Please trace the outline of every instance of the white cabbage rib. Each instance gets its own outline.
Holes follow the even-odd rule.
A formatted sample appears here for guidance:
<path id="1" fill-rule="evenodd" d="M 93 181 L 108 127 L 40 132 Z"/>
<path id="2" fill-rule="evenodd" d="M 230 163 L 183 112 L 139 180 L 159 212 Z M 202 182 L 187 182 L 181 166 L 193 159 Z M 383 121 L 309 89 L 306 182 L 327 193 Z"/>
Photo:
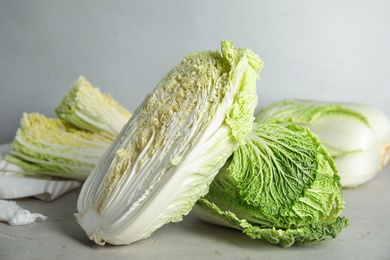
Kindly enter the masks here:
<path id="1" fill-rule="evenodd" d="M 253 113 L 257 104 L 256 81 L 263 62 L 249 49 L 236 49 L 231 42 L 222 42 L 222 53 L 209 51 L 192 54 L 187 57 L 167 75 L 137 109 L 116 140 L 103 157 L 82 188 L 77 205 L 78 210 L 77 221 L 91 239 L 98 244 L 128 244 L 147 237 L 164 224 L 179 221 L 187 214 L 198 199 L 207 193 L 209 185 L 218 171 L 239 144 L 252 129 Z"/>

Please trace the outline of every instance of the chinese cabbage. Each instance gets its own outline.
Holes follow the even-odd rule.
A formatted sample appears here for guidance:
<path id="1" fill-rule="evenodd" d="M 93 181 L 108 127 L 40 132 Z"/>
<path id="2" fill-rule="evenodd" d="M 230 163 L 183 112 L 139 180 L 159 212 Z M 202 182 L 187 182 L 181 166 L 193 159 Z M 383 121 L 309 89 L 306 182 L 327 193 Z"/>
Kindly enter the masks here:
<path id="1" fill-rule="evenodd" d="M 369 181 L 377 175 L 388 163 L 390 156 L 390 121 L 384 113 L 375 107 L 363 104 L 342 102 L 330 102 L 310 100 L 282 100 L 271 104 L 263 108 L 257 113 L 256 118 L 262 122 L 273 122 L 283 124 L 287 124 L 292 123 L 301 126 L 309 127 L 313 133 L 317 134 L 328 150 L 334 159 L 338 168 L 343 187 L 355 187 L 363 184 Z"/>
<path id="2" fill-rule="evenodd" d="M 345 204 L 342 194 L 342 189 L 339 176 L 333 160 L 319 139 L 306 128 L 300 128 L 293 125 L 284 126 L 277 124 L 255 122 L 253 130 L 246 138 L 246 143 L 238 148 L 229 159 L 210 185 L 208 194 L 199 200 L 194 207 L 194 212 L 204 221 L 241 230 L 245 234 L 254 239 L 263 239 L 269 242 L 286 247 L 293 245 L 306 245 L 316 243 L 330 237 L 335 237 L 349 222 L 346 218 L 340 216 Z"/>
<path id="3" fill-rule="evenodd" d="M 235 48 L 231 41 L 223 41 L 221 45 L 221 51 L 206 51 L 193 53 L 186 57 L 165 76 L 134 112 L 131 118 L 105 155 L 83 185 L 77 204 L 77 221 L 91 240 L 100 245 L 109 244 L 129 244 L 149 236 L 157 229 L 167 223 L 181 221 L 183 216 L 187 214 L 199 198 L 207 193 L 209 184 L 227 159 L 238 146 L 243 143 L 246 135 L 251 131 L 254 118 L 254 110 L 257 104 L 256 81 L 263 64 L 259 57 L 247 48 Z"/>

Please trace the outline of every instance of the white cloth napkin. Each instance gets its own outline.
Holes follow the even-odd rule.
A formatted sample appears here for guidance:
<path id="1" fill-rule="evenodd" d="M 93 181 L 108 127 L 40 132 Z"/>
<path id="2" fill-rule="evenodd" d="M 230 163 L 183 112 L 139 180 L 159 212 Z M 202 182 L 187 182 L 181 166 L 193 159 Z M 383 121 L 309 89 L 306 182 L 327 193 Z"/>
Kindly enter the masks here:
<path id="1" fill-rule="evenodd" d="M 47 217 L 41 214 L 37 213 L 32 213 L 29 211 L 22 208 L 13 201 L 0 200 L 0 221 L 5 222 L 13 226 L 27 225 L 33 223 L 34 223 L 38 220 L 46 221 Z"/>

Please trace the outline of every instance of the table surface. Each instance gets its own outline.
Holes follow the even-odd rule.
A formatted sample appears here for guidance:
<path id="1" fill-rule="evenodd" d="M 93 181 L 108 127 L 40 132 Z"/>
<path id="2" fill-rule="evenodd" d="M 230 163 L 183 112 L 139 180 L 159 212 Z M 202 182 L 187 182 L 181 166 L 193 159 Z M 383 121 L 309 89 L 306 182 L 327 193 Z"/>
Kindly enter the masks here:
<path id="1" fill-rule="evenodd" d="M 47 221 L 26 226 L 11 226 L 0 221 L 0 260 L 17 259 L 89 259 L 240 259 L 353 259 L 390 259 L 390 166 L 378 174 L 375 179 L 360 187 L 353 189 L 344 189 L 344 195 L 346 202 L 346 207 L 342 214 L 350 218 L 350 225 L 340 233 L 337 238 L 327 240 L 312 246 L 283 248 L 258 240 L 252 240 L 244 235 L 239 231 L 212 225 L 201 221 L 191 213 L 181 222 L 168 224 L 159 229 L 148 238 L 126 246 L 98 246 L 88 239 L 84 232 L 75 221 L 76 205 L 79 189 L 74 190 L 51 202 L 47 202 L 32 198 L 19 199 L 15 201 L 22 207 L 33 212 L 44 214 L 48 217 Z"/>

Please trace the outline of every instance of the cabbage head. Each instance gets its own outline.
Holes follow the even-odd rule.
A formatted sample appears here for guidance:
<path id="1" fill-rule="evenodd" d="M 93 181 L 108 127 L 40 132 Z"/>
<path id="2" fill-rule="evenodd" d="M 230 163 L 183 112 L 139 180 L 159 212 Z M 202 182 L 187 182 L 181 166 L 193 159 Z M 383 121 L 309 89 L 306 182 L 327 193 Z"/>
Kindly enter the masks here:
<path id="1" fill-rule="evenodd" d="M 209 185 L 219 170 L 237 147 L 245 142 L 245 137 L 252 129 L 254 118 L 254 110 L 257 104 L 256 83 L 263 63 L 257 55 L 248 48 L 235 48 L 232 41 L 222 41 L 220 51 L 203 51 L 188 55 L 165 76 L 134 112 L 132 116 L 85 182 L 79 196 L 77 205 L 78 211 L 76 215 L 77 221 L 91 240 L 100 245 L 109 244 L 129 244 L 148 237 L 156 230 L 167 223 L 181 221 L 184 215 L 188 214 L 198 199 L 207 193 Z"/>
<path id="2" fill-rule="evenodd" d="M 348 219 L 339 216 L 344 207 L 340 178 L 332 158 L 320 140 L 306 128 L 301 128 L 291 124 L 286 126 L 278 124 L 255 122 L 253 131 L 246 138 L 246 143 L 238 148 L 220 171 L 210 186 L 209 193 L 197 202 L 194 211 L 200 218 L 208 222 L 242 230 L 245 234 L 254 239 L 263 239 L 269 242 L 286 247 L 293 245 L 306 245 L 315 243 L 330 237 L 335 237 L 342 229 L 348 225 Z"/>

